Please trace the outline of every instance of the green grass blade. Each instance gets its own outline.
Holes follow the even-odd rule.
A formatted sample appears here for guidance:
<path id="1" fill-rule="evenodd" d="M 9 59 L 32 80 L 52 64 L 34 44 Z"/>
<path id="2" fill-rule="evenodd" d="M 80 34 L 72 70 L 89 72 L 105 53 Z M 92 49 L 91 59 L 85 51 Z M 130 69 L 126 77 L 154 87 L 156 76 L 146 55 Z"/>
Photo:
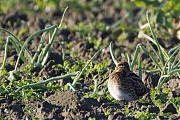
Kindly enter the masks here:
<path id="1" fill-rule="evenodd" d="M 49 42 L 48 40 L 49 44 L 51 43 L 51 39 L 53 35 L 53 31 L 51 29 L 49 32 Z M 55 35 L 56 35 L 56 34 L 55 33 Z"/>
<path id="2" fill-rule="evenodd" d="M 160 55 L 158 53 L 149 42 L 149 45 L 155 54 L 159 59 L 162 63 Z M 166 66 L 167 68 L 166 64 L 166 62 L 164 66 L 161 66 L 165 68 L 165 70 L 164 68 L 162 72 L 161 70 L 161 73 L 166 74 L 167 73 L 166 69 L 167 71 Z"/>
<path id="3" fill-rule="evenodd" d="M 152 54 L 143 46 L 140 46 L 143 51 L 150 56 L 150 57 L 159 69 L 162 70 L 161 66 L 159 64 Z"/>
<path id="4" fill-rule="evenodd" d="M 174 51 L 170 57 L 166 62 L 163 69 L 164 72 L 166 68 L 168 65 L 168 70 L 170 73 L 171 69 L 172 71 L 174 67 L 173 67 L 176 61 L 178 56 L 179 56 L 180 52 L 177 51 L 179 51 L 180 47 L 178 48 Z M 176 56 L 175 54 L 178 52 L 178 54 Z M 171 62 L 173 62 L 172 66 L 171 63 Z"/>
<path id="5" fill-rule="evenodd" d="M 119 64 L 118 63 L 115 57 L 114 53 L 112 49 L 112 43 L 111 41 L 109 47 L 111 56 L 115 65 Z"/>
<path id="6" fill-rule="evenodd" d="M 50 51 L 47 51 L 46 55 L 45 55 L 41 64 L 41 66 L 44 66 L 46 63 L 50 54 Z"/>
<path id="7" fill-rule="evenodd" d="M 22 89 L 25 88 L 32 87 L 40 85 L 46 84 L 53 81 L 57 81 L 61 79 L 70 78 L 68 77 L 74 76 L 78 74 L 78 72 L 75 72 L 67 74 L 61 76 L 53 77 L 43 81 L 39 82 L 26 85 L 23 86 L 19 88 L 15 91 L 16 93 Z"/>
<path id="8" fill-rule="evenodd" d="M 173 70 L 175 68 L 180 68 L 180 60 L 178 63 L 173 66 Z"/>
<path id="9" fill-rule="evenodd" d="M 154 39 L 156 44 L 155 45 L 157 46 L 160 56 L 161 60 L 163 65 L 165 65 L 165 57 L 164 59 L 165 55 L 163 53 L 161 47 L 160 49 L 160 45 L 157 39 L 153 29 L 152 28 L 149 18 L 148 14 L 148 10 L 146 13 L 147 20 L 149 24 L 150 30 Z"/>
<path id="10" fill-rule="evenodd" d="M 167 81 L 170 76 L 168 75 L 163 75 L 165 76 L 161 76 L 158 82 L 157 89 L 158 92 L 160 92 L 160 89 L 164 83 L 165 82 Z"/>
<path id="11" fill-rule="evenodd" d="M 54 26 L 47 28 L 46 28 L 35 33 L 29 37 L 27 39 L 23 45 L 20 52 L 15 66 L 15 70 L 17 70 L 17 67 L 19 63 L 20 57 L 21 56 L 23 52 L 25 47 L 29 42 L 31 40 L 36 36 L 42 33 L 53 29 L 57 27 L 57 25 L 54 25 Z"/>
<path id="12" fill-rule="evenodd" d="M 119 20 L 117 22 L 110 27 L 113 29 L 115 29 L 117 27 L 126 20 L 129 16 L 130 15 L 129 12 L 125 15 Z"/>
<path id="13" fill-rule="evenodd" d="M 43 56 L 44 48 L 43 49 L 40 53 L 37 60 L 36 65 L 41 66 L 43 65 L 41 64 L 43 60 Z"/>
<path id="14" fill-rule="evenodd" d="M 143 46 L 140 44 L 139 43 L 136 47 L 136 48 L 135 52 L 134 57 L 131 64 L 131 69 L 133 70 L 135 63 L 137 60 L 138 54 L 140 50 L 140 46 Z"/>
<path id="15" fill-rule="evenodd" d="M 148 35 L 144 34 L 144 33 L 141 35 L 146 38 L 147 40 L 151 41 L 153 43 L 157 46 L 157 44 L 156 41 L 150 37 Z M 161 45 L 160 48 L 162 51 L 165 58 L 168 59 L 168 55 L 167 53 Z M 161 59 L 160 60 L 162 61 Z M 160 56 L 160 55 L 159 56 Z M 159 57 L 160 58 L 160 57 Z"/>
<path id="16" fill-rule="evenodd" d="M 62 56 L 63 64 L 66 59 L 65 57 L 66 55 L 64 44 L 65 43 L 60 42 L 60 43 L 62 47 Z"/>
<path id="17" fill-rule="evenodd" d="M 67 88 L 69 85 L 70 89 L 73 89 L 71 90 L 76 91 L 75 88 L 70 84 L 72 83 L 67 83 Z"/>
<path id="18" fill-rule="evenodd" d="M 64 19 L 64 16 L 68 7 L 66 7 L 62 16 L 61 22 L 60 23 L 58 27 L 56 27 L 52 35 L 51 31 L 50 30 L 50 35 L 48 36 L 50 36 L 49 40 L 50 38 L 49 42 L 50 43 L 46 45 L 44 51 L 42 51 L 42 57 L 39 61 L 40 64 L 42 64 L 42 61 L 46 61 L 48 57 L 43 57 L 46 56 L 47 56 L 50 49 L 50 48 L 54 42 L 55 38 L 56 35 L 61 26 Z"/>
<path id="19" fill-rule="evenodd" d="M 49 45 L 48 43 L 42 51 L 39 58 L 38 59 L 37 65 L 38 64 L 40 64 L 42 67 L 42 62 L 46 60 L 43 60 L 49 58 L 47 56 L 50 51 L 51 44 L 49 42 Z M 45 56 L 46 56 L 46 57 L 45 58 Z"/>
<path id="20" fill-rule="evenodd" d="M 72 85 L 74 88 L 76 84 L 81 76 L 84 74 L 85 70 L 94 59 L 106 46 L 104 46 L 104 47 L 98 50 L 91 59 L 87 61 L 86 65 L 84 67 L 79 73 L 80 74 L 77 74 L 72 84 Z"/>
<path id="21" fill-rule="evenodd" d="M 34 54 L 37 56 L 33 56 L 36 58 L 34 60 L 38 59 L 37 60 L 36 65 L 39 66 L 43 66 L 47 60 L 49 53 L 49 51 L 47 55 L 46 53 L 46 57 L 43 56 L 45 51 L 44 52 L 44 48 L 43 50 L 42 48 L 45 38 L 45 36 L 47 32 L 44 32 L 41 38 L 41 41 L 39 45 L 36 53 L 38 54 Z M 50 37 L 52 34 L 52 30 L 50 30 L 49 33 L 49 41 L 48 45 L 50 42 Z M 47 28 L 51 26 L 49 25 L 47 26 L 45 27 Z"/>
<path id="22" fill-rule="evenodd" d="M 146 72 L 152 73 L 161 72 L 161 70 L 159 69 L 155 69 L 153 70 L 146 70 Z"/>
<path id="23" fill-rule="evenodd" d="M 62 17 L 61 21 L 58 27 L 59 29 L 62 25 L 62 21 L 63 23 L 64 16 L 68 8 L 68 5 L 65 9 L 63 14 Z"/>
<path id="24" fill-rule="evenodd" d="M 179 73 L 180 71 L 180 69 L 175 69 L 171 71 L 170 71 L 169 75 L 174 75 L 172 74 Z"/>
<path id="25" fill-rule="evenodd" d="M 153 51 L 157 57 L 157 59 L 158 57 L 160 61 L 161 60 L 160 55 L 158 53 L 153 47 L 151 43 L 150 45 L 149 41 L 148 44 Z M 162 62 L 163 61 L 161 61 L 161 62 Z"/>
<path id="26" fill-rule="evenodd" d="M 15 41 L 11 38 L 10 41 L 13 45 L 15 48 L 18 54 L 20 53 L 20 49 Z M 22 61 L 26 63 L 27 61 L 25 57 L 23 56 L 21 56 L 21 59 L 24 60 Z M 29 54 L 31 52 L 27 49 L 26 52 L 27 50 Z"/>
<path id="27" fill-rule="evenodd" d="M 166 73 L 169 73 L 171 70 L 172 69 L 172 65 L 170 61 L 169 61 L 167 65 L 168 68 Z M 164 71 L 166 69 L 166 65 L 163 69 Z"/>
<path id="28" fill-rule="evenodd" d="M 17 52 L 18 50 L 18 55 L 20 53 L 20 49 L 15 42 L 14 39 L 12 40 L 11 41 L 11 42 L 16 49 Z M 31 61 L 32 59 L 32 54 L 31 53 L 26 46 L 24 48 L 26 53 L 28 53 L 28 57 L 29 57 Z M 21 56 L 21 59 L 24 61 L 22 62 L 27 62 L 27 61 L 24 56 Z M 21 46 L 22 48 L 23 45 L 20 41 L 19 43 Z M 17 39 L 15 39 L 15 40 L 16 40 Z"/>
<path id="29" fill-rule="evenodd" d="M 2 64 L 1 69 L 5 67 L 7 58 L 8 49 L 8 45 L 11 38 L 12 37 L 8 36 L 6 42 L 5 47 L 5 51 L 3 59 L 3 63 Z"/>
<path id="30" fill-rule="evenodd" d="M 176 49 L 178 53 L 177 53 L 177 55 L 175 55 L 174 59 L 173 58 L 172 69 L 174 69 L 177 68 L 178 65 L 180 64 L 180 61 L 178 60 L 178 57 L 180 55 L 180 47 Z M 176 64 L 176 62 L 178 63 Z M 176 54 L 176 51 L 175 51 Z M 179 51 L 179 52 L 178 52 Z M 177 61 L 178 61 L 178 62 Z"/>
<path id="31" fill-rule="evenodd" d="M 130 67 L 130 71 L 131 70 L 133 69 L 131 65 L 131 61 L 128 53 L 126 53 L 126 55 L 127 61 Z"/>
<path id="32" fill-rule="evenodd" d="M 176 73 L 179 73 L 180 71 L 180 69 L 174 69 L 176 70 L 172 70 L 171 73 L 170 71 L 168 75 L 165 75 L 161 76 L 161 78 L 159 80 L 157 88 L 158 90 L 159 91 L 163 84 L 168 80 L 170 76 Z"/>
<path id="33" fill-rule="evenodd" d="M 43 44 L 45 40 L 45 36 L 47 32 L 44 32 L 41 37 L 40 43 L 34 56 L 31 62 L 33 65 L 35 62 L 35 60 L 36 62 L 39 57 L 40 52 L 43 46 Z M 49 26 L 45 28 L 51 27 Z"/>
<path id="34" fill-rule="evenodd" d="M 162 71 L 158 68 L 159 69 L 150 70 L 146 70 L 146 72 L 157 73 L 155 72 L 160 72 Z M 168 70 L 168 67 L 166 67 L 166 70 Z"/>
<path id="35" fill-rule="evenodd" d="M 20 41 L 14 34 L 7 30 L 3 28 L 0 28 L 0 30 L 1 30 L 9 34 L 18 41 Z"/>
<path id="36" fill-rule="evenodd" d="M 94 86 L 93 93 L 89 95 L 89 97 L 93 97 L 93 96 L 97 95 L 98 91 L 98 83 L 97 76 L 96 74 L 93 78 L 94 82 Z"/>
<path id="37" fill-rule="evenodd" d="M 0 28 L 0 30 L 1 30 L 11 35 L 14 39 L 13 40 L 17 42 L 17 43 L 21 45 L 22 48 L 23 44 L 20 40 L 20 39 L 17 38 L 14 34 L 7 30 L 3 28 Z M 30 52 L 27 48 L 26 46 L 25 49 L 31 58 L 32 58 L 32 56 Z"/>
<path id="38" fill-rule="evenodd" d="M 168 55 L 172 54 L 175 50 L 180 48 L 180 43 L 179 45 L 169 50 L 168 54 L 170 54 Z"/>
<path id="39" fill-rule="evenodd" d="M 98 80 L 96 78 L 94 81 L 94 87 L 93 94 L 96 94 L 98 91 Z"/>

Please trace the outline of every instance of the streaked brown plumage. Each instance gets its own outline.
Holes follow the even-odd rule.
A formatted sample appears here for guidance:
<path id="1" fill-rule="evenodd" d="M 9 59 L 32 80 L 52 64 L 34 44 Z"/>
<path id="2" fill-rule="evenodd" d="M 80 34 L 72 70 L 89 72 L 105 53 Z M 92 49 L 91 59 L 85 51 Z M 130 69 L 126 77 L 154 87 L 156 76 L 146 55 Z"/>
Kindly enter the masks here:
<path id="1" fill-rule="evenodd" d="M 108 80 L 108 89 L 110 93 L 114 98 L 118 100 L 122 100 L 129 101 L 136 100 L 141 96 L 149 91 L 149 89 L 147 88 L 139 77 L 139 76 L 134 73 L 131 71 L 127 62 L 122 62 L 118 64 L 117 64 L 114 71 L 110 76 Z"/>

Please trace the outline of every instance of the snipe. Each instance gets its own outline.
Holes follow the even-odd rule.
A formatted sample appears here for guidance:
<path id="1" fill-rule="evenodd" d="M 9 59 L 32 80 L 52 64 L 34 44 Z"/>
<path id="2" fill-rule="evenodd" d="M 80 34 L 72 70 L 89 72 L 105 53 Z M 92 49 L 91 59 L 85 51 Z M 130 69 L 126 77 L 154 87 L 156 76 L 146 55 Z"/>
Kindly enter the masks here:
<path id="1" fill-rule="evenodd" d="M 117 100 L 122 100 L 129 101 L 136 100 L 141 96 L 149 91 L 149 90 L 139 77 L 139 76 L 135 74 L 135 73 L 130 70 L 129 65 L 127 62 L 120 62 L 120 63 L 116 65 L 115 69 L 111 75 L 109 76 L 108 83 L 108 89 L 111 95 Z"/>

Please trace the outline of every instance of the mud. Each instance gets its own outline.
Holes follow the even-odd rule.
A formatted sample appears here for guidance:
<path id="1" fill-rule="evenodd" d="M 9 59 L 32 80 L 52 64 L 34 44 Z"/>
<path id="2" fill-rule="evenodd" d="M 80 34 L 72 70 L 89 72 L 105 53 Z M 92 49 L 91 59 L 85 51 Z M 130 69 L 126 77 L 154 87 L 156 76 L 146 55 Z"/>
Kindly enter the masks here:
<path id="1" fill-rule="evenodd" d="M 69 120 L 95 118 L 97 119 L 120 119 L 135 120 L 135 117 L 127 117 L 134 113 L 140 111 L 145 111 L 153 113 L 158 113 L 160 112 L 159 108 L 153 105 L 150 97 L 150 93 L 145 94 L 142 98 L 149 102 L 145 103 L 137 101 L 128 102 L 120 101 L 116 103 L 110 101 L 104 98 L 100 98 L 96 99 L 83 97 L 81 93 L 77 93 L 72 91 L 61 91 L 55 92 L 49 91 L 44 94 L 44 99 L 40 100 L 31 100 L 25 103 L 20 103 L 17 101 L 12 99 L 9 95 L 0 98 L 1 107 L 0 108 L 0 116 L 6 119 L 14 119 L 14 120 L 30 118 L 36 118 L 49 120 L 52 119 L 56 120 L 67 119 Z M 89 42 L 85 40 L 84 36 L 77 33 L 71 31 L 67 28 L 63 28 L 58 34 L 56 38 L 56 42 L 54 43 L 48 60 L 46 64 L 43 68 L 37 68 L 33 70 L 35 76 L 43 77 L 53 77 L 64 74 L 64 71 L 60 70 L 56 68 L 51 69 L 53 65 L 62 64 L 62 52 L 61 54 L 62 47 L 60 43 L 64 41 L 69 42 L 73 42 L 73 47 L 68 51 L 75 51 L 79 53 L 76 59 L 72 58 L 69 53 L 65 55 L 67 59 L 73 62 L 77 59 L 82 60 L 88 59 L 92 57 L 96 51 L 94 48 L 94 44 Z M 43 29 L 46 25 L 50 24 L 59 23 L 62 11 L 58 9 L 49 12 L 50 18 L 46 19 L 43 18 L 46 13 L 38 13 L 38 15 L 32 15 L 26 14 L 21 11 L 9 11 L 10 14 L 0 14 L 0 26 L 10 31 L 16 35 L 18 35 L 18 31 L 22 29 L 23 27 L 29 30 L 20 36 L 20 38 L 23 41 L 30 35 L 39 30 Z M 113 3 L 111 0 L 107 0 L 103 5 L 98 8 L 94 8 L 90 11 L 84 11 L 84 12 L 69 10 L 68 11 L 65 16 L 65 22 L 69 28 L 81 22 L 88 24 L 94 21 L 106 23 L 107 25 L 111 25 L 124 16 L 128 11 L 119 9 L 113 7 Z M 128 51 L 131 53 L 134 52 L 135 48 L 131 48 L 128 46 L 136 46 L 139 42 L 148 48 L 146 49 L 151 49 L 147 46 L 149 46 L 145 40 L 141 39 L 138 41 L 133 40 L 138 33 L 130 33 L 129 38 L 122 44 L 117 43 L 113 38 L 112 33 L 95 30 L 92 34 L 97 37 L 100 36 L 104 42 L 108 42 L 113 41 L 113 50 L 115 51 L 115 55 L 119 61 L 122 59 L 121 54 Z M 167 95 L 170 97 L 175 97 L 180 96 L 180 78 L 171 78 L 168 82 L 164 84 L 162 88 L 168 88 L 172 91 Z M 147 73 L 143 72 L 143 82 L 150 88 L 155 88 L 161 75 L 153 73 Z M 94 63 L 99 63 L 106 59 L 108 60 L 109 68 L 113 68 L 114 66 L 110 53 L 109 48 L 105 48 L 105 49 L 97 58 Z M 180 118 L 177 114 L 176 110 L 172 104 L 168 102 L 163 107 L 162 112 L 170 112 L 174 113 L 168 118 L 174 120 Z M 15 52 L 13 47 L 10 47 L 10 51 L 12 51 L 8 53 L 8 61 L 17 61 L 17 53 Z M 148 63 L 145 67 L 145 69 L 151 67 L 152 62 L 147 55 L 140 52 L 140 56 L 142 60 Z M 31 50 L 36 50 L 39 43 L 39 37 L 35 37 L 32 42 L 30 42 L 29 46 Z M 62 86 L 73 80 L 67 78 L 66 80 L 62 80 L 59 84 Z M 94 83 L 89 81 L 90 77 L 89 79 L 84 79 L 81 83 L 85 85 L 87 84 L 89 85 Z M 7 64 L 6 68 L 9 72 L 14 69 L 13 65 Z M 168 48 L 168 46 L 175 46 L 175 44 L 169 45 L 161 41 L 160 43 L 165 47 Z M 160 115 L 156 117 L 156 120 L 161 120 L 166 118 Z M 127 107 L 129 110 L 128 116 L 122 109 Z M 7 34 L 3 33 L 0 33 L 1 36 L 7 37 Z M 2 56 L 4 52 L 2 48 L 0 52 Z M 138 10 L 134 10 L 135 13 L 138 14 Z M 116 49 L 118 48 L 122 49 L 119 51 Z M 99 81 L 103 80 L 100 77 Z M 131 22 L 128 19 L 127 22 Z M 77 16 L 77 12 L 79 12 Z M 2 61 L 1 57 L 0 61 Z M 92 15 L 93 17 L 89 16 Z"/>

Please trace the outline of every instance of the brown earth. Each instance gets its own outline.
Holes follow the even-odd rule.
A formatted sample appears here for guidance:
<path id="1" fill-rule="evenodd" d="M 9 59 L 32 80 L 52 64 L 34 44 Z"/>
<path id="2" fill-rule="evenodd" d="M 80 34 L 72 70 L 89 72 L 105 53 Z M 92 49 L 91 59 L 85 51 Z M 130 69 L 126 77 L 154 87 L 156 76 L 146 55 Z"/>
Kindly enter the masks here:
<path id="1" fill-rule="evenodd" d="M 36 101 L 32 99 L 26 103 L 19 103 L 18 101 L 14 100 L 8 95 L 5 97 L 0 98 L 1 107 L 0 108 L 0 116 L 6 119 L 20 119 L 31 118 L 34 116 L 39 118 L 48 120 L 53 119 L 86 119 L 90 118 L 103 119 L 121 119 L 134 120 L 134 117 L 127 117 L 125 112 L 119 111 L 123 108 L 130 108 L 130 114 L 137 111 L 147 111 L 153 113 L 158 113 L 160 112 L 159 108 L 153 105 L 149 93 L 142 97 L 149 103 L 142 103 L 138 101 L 127 102 L 119 101 L 118 103 L 114 103 L 106 99 L 101 97 L 97 99 L 89 98 L 82 97 L 82 94 L 71 91 L 60 91 L 55 93 L 51 91 L 44 93 L 44 99 Z M 79 53 L 77 59 L 87 59 L 92 57 L 95 52 L 94 48 L 94 44 L 87 42 L 84 37 L 76 33 L 72 33 L 66 28 L 59 32 L 56 38 L 58 42 L 54 43 L 48 61 L 44 67 L 34 70 L 36 76 L 42 76 L 40 77 L 48 76 L 52 77 L 64 74 L 62 70 L 56 69 L 52 69 L 52 66 L 58 64 L 62 64 L 61 50 L 61 46 L 59 42 L 65 41 L 68 42 L 73 41 L 73 46 L 72 51 L 76 51 Z M 62 11 L 58 10 L 55 10 L 48 13 L 51 17 L 48 19 L 43 19 L 43 17 L 46 13 L 38 16 L 25 14 L 19 11 L 10 11 L 9 14 L 1 14 L 0 19 L 1 23 L 0 26 L 7 29 L 16 35 L 17 35 L 19 30 L 24 26 L 28 28 L 28 32 L 19 37 L 23 40 L 36 31 L 44 28 L 48 24 L 53 24 L 57 22 L 62 15 Z M 121 18 L 127 11 L 119 9 L 115 9 L 110 1 L 106 2 L 99 8 L 100 12 L 94 11 L 83 12 L 77 16 L 73 11 L 69 10 L 65 16 L 65 21 L 69 28 L 70 27 L 80 22 L 87 24 L 95 20 L 106 23 L 107 25 L 111 25 Z M 121 45 L 114 40 L 113 40 L 112 33 L 104 32 L 96 30 L 98 31 L 94 31 L 94 36 L 100 36 L 104 41 L 108 42 L 113 41 L 113 48 L 118 60 L 121 60 L 121 54 L 126 51 L 129 51 L 130 53 L 134 52 L 135 48 L 130 49 L 128 46 L 136 46 L 139 42 L 148 48 L 147 43 L 143 40 L 135 41 L 134 38 L 138 33 L 132 33 L 131 37 L 127 40 Z M 163 88 L 169 88 L 172 90 L 168 96 L 173 97 L 180 96 L 180 87 L 179 78 L 173 78 L 163 85 Z M 143 73 L 143 80 L 149 88 L 153 88 L 158 84 L 159 75 L 152 73 Z M 109 67 L 114 67 L 113 62 L 110 55 L 109 48 L 106 48 L 104 52 L 100 53 L 96 60 L 97 64 L 107 58 L 109 63 Z M 168 118 L 173 120 L 180 119 L 174 106 L 170 103 L 166 103 L 163 107 L 163 112 L 172 112 L 173 114 Z M 13 48 L 8 54 L 8 61 L 15 60 L 17 59 L 17 54 Z M 29 45 L 32 50 L 36 50 L 39 43 L 39 39 L 37 36 Z M 148 63 L 145 69 L 149 67 L 153 63 L 146 54 L 140 53 L 141 58 Z M 85 79 L 81 84 L 94 84 L 89 79 Z M 64 80 L 59 84 L 64 85 L 69 82 L 72 82 L 71 78 L 66 80 Z M 8 71 L 13 70 L 13 66 L 7 64 Z M 155 118 L 158 120 L 166 119 L 160 115 Z M 67 58 L 73 62 L 76 60 L 71 58 L 69 54 L 67 54 Z M 167 44 L 162 42 L 163 46 L 168 48 L 169 46 L 164 46 Z M 105 114 L 110 109 L 112 110 L 109 114 Z M 89 14 L 95 15 L 94 17 L 90 18 Z M 4 51 L 1 49 L 0 54 L 3 55 Z M 121 49 L 121 51 L 116 51 L 117 47 Z M 1 35 L 6 36 L 8 34 L 1 33 Z M 7 23 L 11 23 L 12 26 L 8 26 Z M 138 11 L 133 10 L 138 14 Z M 22 23 L 18 21 L 25 21 Z M 78 41 L 79 38 L 82 41 Z M 174 44 L 170 46 L 175 46 Z M 0 61 L 2 61 L 1 57 Z M 24 110 L 28 110 L 25 112 Z"/>

